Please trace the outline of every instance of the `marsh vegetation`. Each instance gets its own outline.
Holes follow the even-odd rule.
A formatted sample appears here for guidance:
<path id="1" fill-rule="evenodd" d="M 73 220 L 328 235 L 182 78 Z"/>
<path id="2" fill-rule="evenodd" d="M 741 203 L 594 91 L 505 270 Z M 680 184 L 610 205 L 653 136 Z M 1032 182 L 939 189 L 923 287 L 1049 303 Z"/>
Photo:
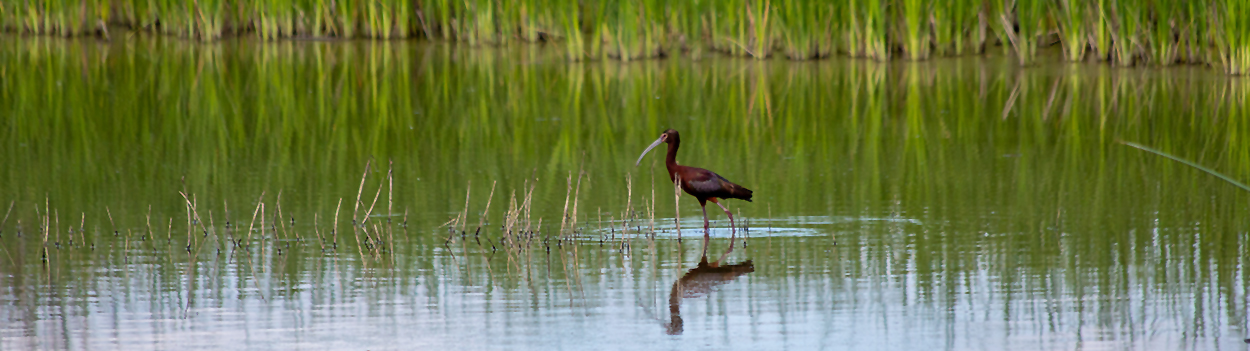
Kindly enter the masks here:
<path id="1" fill-rule="evenodd" d="M 781 57 L 802 60 L 840 56 L 916 60 L 1000 51 L 1012 53 L 1021 65 L 1038 61 L 1040 48 L 1056 47 L 1065 61 L 1103 61 L 1122 66 L 1140 65 L 1159 66 L 1195 64 L 1211 66 L 1231 75 L 1245 74 L 1250 64 L 1250 18 L 1250 5 L 1240 1 L 1125 0 L 1044 1 L 1038 0 L 888 0 L 848 1 L 697 0 L 565 1 L 533 0 L 500 2 L 488 0 L 450 1 L 219 0 L 186 1 L 176 0 L 144 1 L 71 0 L 7 1 L 0 1 L 0 27 L 12 32 L 68 36 L 85 35 L 111 36 L 109 28 L 123 28 L 209 42 L 237 35 L 273 40 L 287 38 L 365 38 L 388 39 L 416 38 L 492 46 L 516 43 L 546 43 L 556 46 L 571 60 L 619 59 L 624 61 L 667 56 L 705 57 L 708 52 L 755 58 Z"/>

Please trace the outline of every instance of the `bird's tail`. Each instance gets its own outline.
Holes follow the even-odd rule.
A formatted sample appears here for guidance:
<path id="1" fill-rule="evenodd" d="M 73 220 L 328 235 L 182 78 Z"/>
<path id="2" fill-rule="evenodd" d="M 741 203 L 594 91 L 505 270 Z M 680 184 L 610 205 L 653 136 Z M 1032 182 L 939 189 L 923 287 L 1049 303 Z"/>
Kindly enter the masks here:
<path id="1" fill-rule="evenodd" d="M 744 200 L 750 202 L 752 201 L 753 191 L 744 187 L 734 184 L 730 183 L 731 187 L 730 185 L 727 189 L 730 195 L 727 197 L 734 198 Z"/>

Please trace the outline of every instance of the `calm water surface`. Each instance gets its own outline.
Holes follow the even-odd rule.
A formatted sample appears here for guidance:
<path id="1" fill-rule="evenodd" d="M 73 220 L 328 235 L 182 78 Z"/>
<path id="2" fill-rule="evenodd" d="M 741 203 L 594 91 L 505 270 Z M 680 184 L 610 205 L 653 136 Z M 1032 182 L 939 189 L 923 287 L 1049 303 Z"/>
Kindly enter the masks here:
<path id="1" fill-rule="evenodd" d="M 1250 172 L 1248 83 L 1200 68 L 1116 69 L 1100 65 L 1048 64 L 1020 70 L 1010 58 L 980 57 L 888 64 L 842 59 L 802 62 L 725 59 L 567 63 L 557 51 L 533 45 L 494 49 L 408 43 L 227 41 L 208 45 L 137 35 L 109 42 L 7 37 L 0 41 L 0 230 L 0 349 L 510 349 L 1245 350 L 1248 298 L 1248 193 L 1192 168 L 1118 144 L 1122 140 L 1150 145 L 1244 180 Z M 641 150 L 668 127 L 682 131 L 680 163 L 709 168 L 755 191 L 755 202 L 725 201 L 738 220 L 736 231 L 715 207 L 709 243 L 702 240 L 700 209 L 689 195 L 675 201 L 659 152 L 633 166 Z"/>

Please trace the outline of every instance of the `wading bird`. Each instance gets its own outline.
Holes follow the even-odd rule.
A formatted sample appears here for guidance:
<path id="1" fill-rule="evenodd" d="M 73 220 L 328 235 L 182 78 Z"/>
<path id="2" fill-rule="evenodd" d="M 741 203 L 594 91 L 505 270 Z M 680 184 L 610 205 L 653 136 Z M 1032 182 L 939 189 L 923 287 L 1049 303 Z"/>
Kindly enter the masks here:
<path id="1" fill-rule="evenodd" d="M 718 205 L 728 216 L 731 224 L 731 230 L 735 228 L 732 213 L 717 200 L 724 198 L 731 198 L 751 201 L 752 191 L 729 181 L 715 173 L 705 169 L 678 165 L 676 161 L 676 154 L 680 144 L 680 137 L 676 130 L 668 129 L 641 154 L 635 166 L 638 166 L 647 153 L 662 143 L 668 143 L 665 163 L 671 181 L 680 181 L 680 188 L 687 193 L 695 197 L 699 200 L 703 213 L 705 228 L 705 237 L 709 235 L 709 223 L 706 211 L 705 205 L 708 200 Z"/>

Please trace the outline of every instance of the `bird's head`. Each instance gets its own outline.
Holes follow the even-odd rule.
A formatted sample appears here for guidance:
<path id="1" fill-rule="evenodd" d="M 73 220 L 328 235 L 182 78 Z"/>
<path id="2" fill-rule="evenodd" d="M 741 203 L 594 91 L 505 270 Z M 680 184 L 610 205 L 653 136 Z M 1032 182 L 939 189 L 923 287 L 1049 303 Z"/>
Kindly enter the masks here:
<path id="1" fill-rule="evenodd" d="M 654 141 L 651 145 L 647 147 L 639 158 L 636 162 L 636 166 L 638 166 L 645 155 L 654 148 L 662 143 L 675 144 L 679 143 L 680 138 L 678 132 L 673 129 L 668 129 L 661 134 L 659 138 Z"/>

